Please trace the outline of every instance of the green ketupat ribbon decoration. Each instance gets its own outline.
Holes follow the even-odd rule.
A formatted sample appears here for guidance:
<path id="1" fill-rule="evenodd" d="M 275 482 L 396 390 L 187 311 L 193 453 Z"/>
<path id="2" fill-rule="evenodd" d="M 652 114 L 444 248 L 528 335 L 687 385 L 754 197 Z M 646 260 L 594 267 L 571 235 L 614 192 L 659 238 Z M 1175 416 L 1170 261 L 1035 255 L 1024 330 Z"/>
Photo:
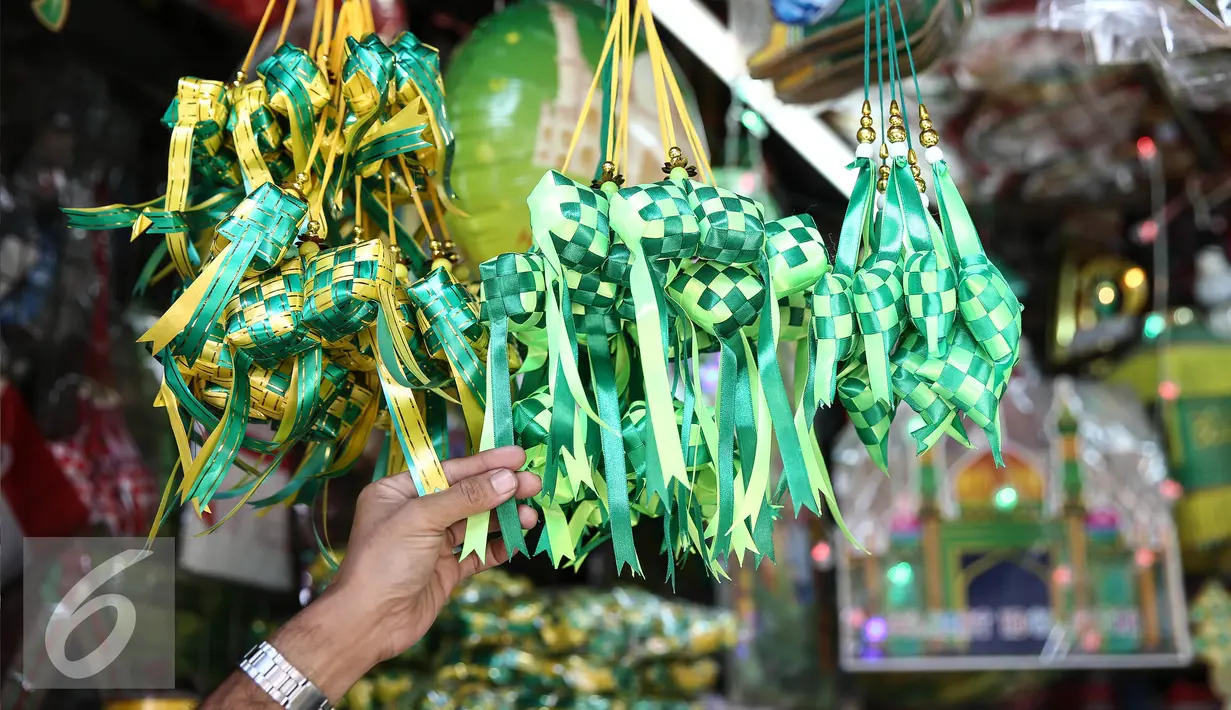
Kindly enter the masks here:
<path id="1" fill-rule="evenodd" d="M 629 251 L 629 291 L 632 295 L 648 419 L 647 440 L 653 443 L 647 474 L 651 493 L 658 494 L 664 504 L 669 504 L 668 489 L 672 483 L 688 490 L 680 432 L 676 422 L 673 391 L 667 372 L 668 335 L 664 311 L 668 308 L 664 292 L 664 278 L 653 268 L 652 261 L 668 259 L 688 259 L 695 254 L 700 238 L 699 224 L 681 185 L 688 175 L 681 169 L 672 179 L 620 189 L 612 196 L 611 227 Z"/>
<path id="2" fill-rule="evenodd" d="M 236 348 L 246 350 L 256 363 L 265 367 L 274 367 L 287 358 L 317 346 L 300 324 L 304 298 L 303 268 L 299 258 L 291 258 L 284 261 L 277 270 L 272 270 L 240 283 L 237 294 L 223 308 L 222 319 L 225 324 L 227 343 Z"/>
<path id="3" fill-rule="evenodd" d="M 552 436 L 547 451 L 547 465 L 544 474 L 544 492 L 550 498 L 554 493 L 559 471 L 563 464 L 560 451 L 567 448 L 574 457 L 584 453 L 573 450 L 574 442 L 573 430 L 584 425 L 578 421 L 583 413 L 593 421 L 602 422 L 601 418 L 590 405 L 577 366 L 577 340 L 569 291 L 565 272 L 567 268 L 583 275 L 600 269 L 610 247 L 609 202 L 605 193 L 573 180 L 555 170 L 546 173 L 527 199 L 531 217 L 532 240 L 544 258 L 547 287 L 546 318 L 549 384 L 554 399 Z"/>
<path id="4" fill-rule="evenodd" d="M 978 340 L 963 323 L 951 329 L 949 354 L 942 360 L 928 359 L 918 370 L 919 377 L 932 383 L 930 388 L 952 407 L 960 411 L 985 432 L 996 464 L 1002 466 L 999 402 L 1007 384 L 1010 371 L 1005 371 L 991 359 Z"/>
<path id="5" fill-rule="evenodd" d="M 883 471 L 888 473 L 888 439 L 890 427 L 896 410 L 874 394 L 868 381 L 868 365 L 856 356 L 838 376 L 837 396 L 846 410 L 857 435 L 867 450 L 873 462 Z"/>
<path id="6" fill-rule="evenodd" d="M 958 308 L 963 321 L 988 357 L 995 365 L 996 383 L 1006 379 L 1019 356 L 1022 307 L 1002 274 L 987 258 L 966 207 L 952 180 L 947 164 L 942 157 L 937 157 L 933 170 L 941 224 L 952 252 L 958 260 L 959 277 L 957 287 Z"/>
<path id="7" fill-rule="evenodd" d="M 315 130 L 316 117 L 329 102 L 331 94 L 327 78 L 305 50 L 285 42 L 257 67 L 257 71 L 264 81 L 271 108 L 288 119 L 290 145 L 296 173 L 307 169 L 307 160 Z"/>
<path id="8" fill-rule="evenodd" d="M 917 455 L 921 455 L 931 449 L 946 433 L 963 445 L 969 448 L 971 443 L 957 412 L 948 402 L 933 390 L 931 382 L 920 377 L 919 373 L 928 360 L 928 344 L 925 337 L 915 331 L 906 334 L 892 358 L 894 392 L 913 409 L 916 414 L 910 421 L 908 429 L 917 446 Z"/>
<path id="9" fill-rule="evenodd" d="M 868 381 L 873 395 L 880 402 L 892 407 L 894 403 L 889 370 L 889 359 L 903 331 L 906 315 L 903 288 L 902 252 L 909 225 L 916 220 L 926 228 L 917 194 L 903 158 L 901 164 L 892 171 L 879 229 L 874 230 L 870 256 L 855 276 L 852 291 L 857 323 L 862 336 Z M 902 186 L 898 185 L 903 171 L 915 199 L 913 204 L 904 204 Z"/>
<path id="10" fill-rule="evenodd" d="M 766 302 L 760 320 L 758 338 L 758 361 L 761 379 L 783 462 L 783 476 L 798 516 L 801 505 L 816 514 L 820 514 L 820 490 L 810 478 L 805 456 L 812 454 L 810 446 L 805 450 L 796 416 L 792 413 L 777 357 L 777 348 L 783 329 L 780 299 L 804 293 L 829 271 L 828 253 L 814 222 L 809 215 L 787 217 L 767 224 L 764 254 L 761 259 L 761 269 L 769 276 L 766 280 Z M 806 300 L 799 311 L 793 339 L 800 338 L 806 307 Z"/>
<path id="11" fill-rule="evenodd" d="M 715 336 L 722 345 L 718 402 L 718 504 L 717 531 L 710 552 L 710 559 L 723 560 L 730 551 L 732 532 L 738 522 L 735 518 L 735 453 L 737 434 L 741 459 L 745 464 L 745 477 L 750 474 L 756 448 L 755 404 L 752 391 L 750 365 L 751 349 L 743 330 L 757 321 L 764 306 L 765 290 L 762 279 L 746 267 L 717 265 L 706 261 L 695 261 L 684 264 L 668 286 L 668 292 L 695 325 Z"/>
<path id="12" fill-rule="evenodd" d="M 915 190 L 916 197 L 912 197 L 910 188 L 897 173 L 899 168 L 895 167 L 895 182 L 907 193 L 903 197 L 908 206 L 908 211 L 904 291 L 909 315 L 916 331 L 924 335 L 930 358 L 944 357 L 948 334 L 954 323 L 957 311 L 957 278 L 940 230 L 922 200 L 923 194 Z M 915 156 L 912 150 L 909 156 L 912 170 L 918 170 L 914 165 Z M 920 200 L 918 214 L 914 210 L 913 200 Z M 924 217 L 924 225 L 916 224 L 919 213 Z"/>
<path id="13" fill-rule="evenodd" d="M 856 329 L 853 287 L 860 245 L 871 241 L 873 208 L 875 203 L 874 168 L 871 158 L 860 156 L 846 168 L 857 170 L 856 181 L 841 228 L 832 270 L 821 277 L 813 288 L 812 308 L 814 331 L 814 355 L 812 366 L 815 376 L 813 395 L 817 404 L 833 405 L 838 372 L 854 351 L 856 343 Z M 806 414 L 810 423 L 815 416 L 815 407 Z"/>
<path id="14" fill-rule="evenodd" d="M 379 121 L 386 106 L 389 85 L 393 77 L 394 54 L 377 35 L 373 34 L 360 39 L 347 36 L 346 43 L 347 56 L 341 72 L 342 93 L 346 102 L 348 112 L 343 124 L 342 135 L 345 146 L 342 166 L 338 174 L 341 180 L 345 180 L 355 168 L 353 164 L 348 166 L 346 160 L 354 155 L 356 149 L 371 127 Z"/>
<path id="15" fill-rule="evenodd" d="M 605 506 L 613 544 L 617 574 L 627 565 L 635 576 L 642 573 L 632 534 L 632 522 L 628 486 L 628 468 L 621 430 L 622 425 L 620 397 L 615 368 L 614 342 L 623 339 L 620 322 L 616 312 L 617 297 L 620 289 L 619 270 L 604 267 L 585 275 L 579 275 L 572 271 L 566 273 L 580 344 L 585 346 L 590 366 L 591 382 L 599 414 L 606 426 L 599 428 L 599 441 L 603 463 L 603 482 L 606 488 Z M 579 489 L 578 483 L 573 481 L 574 491 Z"/>
<path id="16" fill-rule="evenodd" d="M 447 197 L 451 197 L 453 192 L 450 181 L 451 167 L 454 156 L 454 133 L 447 113 L 438 53 L 436 49 L 419 41 L 413 34 L 407 32 L 398 36 L 390 47 L 395 56 L 394 73 L 396 101 L 407 106 L 415 95 L 422 97 L 431 131 L 431 138 L 436 149 L 434 165 L 429 168 L 442 175 L 441 188 Z"/>
<path id="17" fill-rule="evenodd" d="M 211 153 L 218 151 L 230 108 L 226 95 L 225 85 L 219 82 L 186 77 L 179 80 L 176 97 L 168 111 L 168 117 L 173 114 L 172 131 L 168 156 L 168 171 L 165 210 L 172 213 L 181 212 L 186 208 L 194 159 L 200 152 Z M 198 264 L 186 231 L 166 232 L 165 238 L 171 262 L 182 278 L 189 280 L 197 276 Z M 132 234 L 134 239 L 144 232 L 151 224 L 149 220 L 138 218 L 133 225 Z"/>
<path id="18" fill-rule="evenodd" d="M 160 352 L 175 340 L 175 353 L 184 356 L 190 365 L 203 350 L 207 333 L 217 320 L 248 269 L 264 272 L 278 265 L 298 233 L 299 224 L 307 214 L 307 203 L 271 183 L 266 183 L 253 190 L 216 228 L 217 239 L 225 241 L 226 245 L 160 319 L 138 341 L 151 342 L 154 353 Z"/>

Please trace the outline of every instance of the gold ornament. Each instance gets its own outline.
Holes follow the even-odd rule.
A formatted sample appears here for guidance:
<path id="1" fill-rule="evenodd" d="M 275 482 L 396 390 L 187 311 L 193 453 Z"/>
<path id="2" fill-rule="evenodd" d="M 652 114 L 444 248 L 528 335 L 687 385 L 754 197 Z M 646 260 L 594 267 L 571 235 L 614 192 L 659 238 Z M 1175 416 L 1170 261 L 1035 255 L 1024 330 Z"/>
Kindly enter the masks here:
<path id="1" fill-rule="evenodd" d="M 932 147 L 937 145 L 940 139 L 938 133 L 933 129 L 933 125 L 930 119 L 930 115 L 925 105 L 921 103 L 919 107 L 920 120 L 919 125 L 921 132 L 919 138 L 921 144 L 925 147 Z"/>

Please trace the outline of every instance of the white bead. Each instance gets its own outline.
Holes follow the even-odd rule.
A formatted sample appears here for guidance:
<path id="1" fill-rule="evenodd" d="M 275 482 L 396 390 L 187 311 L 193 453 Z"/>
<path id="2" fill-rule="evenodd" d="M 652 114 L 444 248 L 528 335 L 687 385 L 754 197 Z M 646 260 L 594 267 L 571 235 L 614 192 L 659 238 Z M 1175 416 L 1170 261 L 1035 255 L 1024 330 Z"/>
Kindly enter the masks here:
<path id="1" fill-rule="evenodd" d="M 930 209 L 929 208 L 930 203 L 928 195 L 925 191 L 924 193 L 920 193 L 920 196 L 924 210 Z"/>
<path id="2" fill-rule="evenodd" d="M 878 192 L 876 200 L 876 206 L 878 210 L 883 209 L 885 205 L 885 201 L 886 197 L 884 193 L 880 193 Z"/>
<path id="3" fill-rule="evenodd" d="M 905 142 L 898 143 L 889 143 L 889 153 L 891 157 L 906 157 L 908 152 L 908 148 Z"/>
<path id="4" fill-rule="evenodd" d="M 873 158 L 876 154 L 876 149 L 873 144 L 865 143 L 860 143 L 855 152 L 856 158 Z"/>
<path id="5" fill-rule="evenodd" d="M 937 146 L 930 146 L 924 152 L 925 160 L 930 164 L 934 164 L 939 162 L 944 159 L 943 151 Z"/>

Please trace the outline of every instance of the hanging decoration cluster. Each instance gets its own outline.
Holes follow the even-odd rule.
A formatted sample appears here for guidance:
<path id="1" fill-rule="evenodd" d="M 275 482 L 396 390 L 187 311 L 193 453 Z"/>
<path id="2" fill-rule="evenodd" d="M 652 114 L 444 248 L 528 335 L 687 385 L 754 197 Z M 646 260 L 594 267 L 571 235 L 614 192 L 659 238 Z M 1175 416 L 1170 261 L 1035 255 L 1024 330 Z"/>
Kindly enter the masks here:
<path id="1" fill-rule="evenodd" d="M 587 186 L 550 170 L 528 197 L 534 246 L 528 253 L 503 255 L 481 264 L 481 306 L 490 331 L 485 433 L 493 444 L 519 443 L 545 481 L 539 503 L 547 526 L 537 546 L 557 564 L 580 561 L 605 538 L 612 538 L 617 568 L 641 571 L 631 529 L 642 516 L 662 519 L 669 578 L 683 557 L 698 554 L 718 576 L 728 558 L 773 556 L 772 527 L 784 491 L 799 509 L 821 513 L 822 499 L 845 531 L 812 426 L 818 406 L 842 403 L 881 468 L 886 468 L 886 435 L 898 404 L 903 399 L 917 412 L 910 429 L 923 453 L 946 433 L 969 445 L 962 418 L 985 430 L 999 461 L 998 402 L 1017 357 L 1021 308 L 997 268 L 988 261 L 945 165 L 926 108 L 920 105 L 920 143 L 927 147 L 939 198 L 940 224 L 927 211 L 922 176 L 901 109 L 900 71 L 890 66 L 887 135 L 878 170 L 870 96 L 871 36 L 875 24 L 879 58 L 883 21 L 889 46 L 896 46 L 890 6 L 867 7 L 864 113 L 854 168 L 859 176 L 833 261 L 813 221 L 806 215 L 767 221 L 759 203 L 714 184 L 645 2 L 618 0 L 591 94 L 603 84 L 607 134 L 597 180 Z M 642 32 L 650 49 L 666 162 L 659 182 L 627 186 L 617 170 L 627 148 L 627 124 L 619 107 L 628 97 L 633 51 Z M 720 353 L 720 385 L 714 406 L 702 394 L 698 366 L 701 353 Z M 777 352 L 781 343 L 797 344 L 794 393 L 787 393 Z M 699 161 L 690 166 L 673 133 L 672 109 L 684 119 L 686 144 Z M 775 441 L 783 463 L 781 483 L 771 491 L 770 454 Z M 508 361 L 509 337 L 524 357 L 511 390 Z"/>
<path id="2" fill-rule="evenodd" d="M 160 234 L 163 241 L 144 271 L 139 288 L 170 276 L 181 283 L 174 303 L 142 337 L 165 371 L 156 405 L 165 408 L 178 447 L 178 470 L 165 491 L 158 524 L 180 503 L 205 511 L 213 500 L 240 497 L 245 504 L 297 443 L 307 447 L 287 487 L 250 503 L 256 507 L 310 500 L 329 478 L 349 471 L 376 429 L 386 437 L 376 477 L 409 469 L 421 495 L 447 487 L 439 460 L 446 455 L 446 402 L 460 403 L 476 448 L 483 419 L 485 338 L 473 297 L 451 276 L 451 251 L 442 216 L 450 206 L 448 176 L 454 141 L 445 109 L 437 51 L 406 32 L 387 45 L 376 35 L 367 1 L 319 2 L 307 48 L 284 42 L 296 2 L 289 0 L 277 49 L 248 75 L 254 52 L 276 6 L 271 0 L 245 60 L 233 83 L 183 77 L 163 121 L 171 133 L 166 195 L 142 205 L 66 210 L 74 227 L 97 229 L 131 228 L 133 238 Z M 273 458 L 237 488 L 219 490 L 241 447 Z M 517 520 L 515 502 L 501 508 L 501 519 Z"/>

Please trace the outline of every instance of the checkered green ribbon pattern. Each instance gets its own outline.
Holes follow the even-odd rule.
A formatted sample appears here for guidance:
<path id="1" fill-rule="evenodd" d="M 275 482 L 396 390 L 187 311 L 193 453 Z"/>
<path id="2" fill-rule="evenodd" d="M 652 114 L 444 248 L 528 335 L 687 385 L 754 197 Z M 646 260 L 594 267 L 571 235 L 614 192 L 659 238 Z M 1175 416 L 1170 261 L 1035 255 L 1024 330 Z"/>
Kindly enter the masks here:
<path id="1" fill-rule="evenodd" d="M 450 277 L 398 283 L 388 241 L 401 246 L 412 275 L 426 272 L 422 247 L 392 209 L 411 201 L 411 189 L 420 190 L 436 215 L 448 206 L 448 162 L 453 142 L 435 50 L 406 34 L 389 46 L 373 35 L 345 38 L 340 73 L 329 75 L 306 50 L 284 43 L 256 68 L 256 78 L 234 84 L 184 77 L 162 121 L 171 132 L 166 196 L 141 204 L 65 210 L 72 227 L 91 229 L 131 228 L 133 238 L 148 233 L 166 236 L 140 274 L 138 292 L 160 278 L 159 263 L 169 259 L 183 282 L 173 305 L 143 337 L 164 366 L 165 380 L 158 399 L 175 434 L 184 477 L 168 487 L 158 519 L 189 499 L 201 511 L 214 498 L 239 498 L 246 504 L 297 441 L 313 442 L 285 490 L 252 502 L 253 506 L 293 501 L 320 489 L 322 480 L 353 467 L 373 426 L 415 425 L 415 443 L 406 453 L 439 455 L 444 445 L 440 403 L 455 388 L 470 394 L 476 421 L 481 423 L 487 376 L 479 354 L 488 338 L 474 304 Z M 218 489 L 241 448 L 275 456 L 273 462 L 230 491 Z M 320 247 L 297 256 L 294 246 L 311 220 L 317 222 Z M 361 222 L 381 240 L 350 244 L 346 226 Z M 266 438 L 247 435 L 253 419 L 269 420 L 276 430 Z M 413 391 L 427 389 L 427 423 L 413 405 Z M 328 136 L 309 165 L 309 152 L 319 128 Z M 298 172 L 310 174 L 294 190 L 280 186 Z M 194 421 L 208 433 L 203 442 Z"/>

